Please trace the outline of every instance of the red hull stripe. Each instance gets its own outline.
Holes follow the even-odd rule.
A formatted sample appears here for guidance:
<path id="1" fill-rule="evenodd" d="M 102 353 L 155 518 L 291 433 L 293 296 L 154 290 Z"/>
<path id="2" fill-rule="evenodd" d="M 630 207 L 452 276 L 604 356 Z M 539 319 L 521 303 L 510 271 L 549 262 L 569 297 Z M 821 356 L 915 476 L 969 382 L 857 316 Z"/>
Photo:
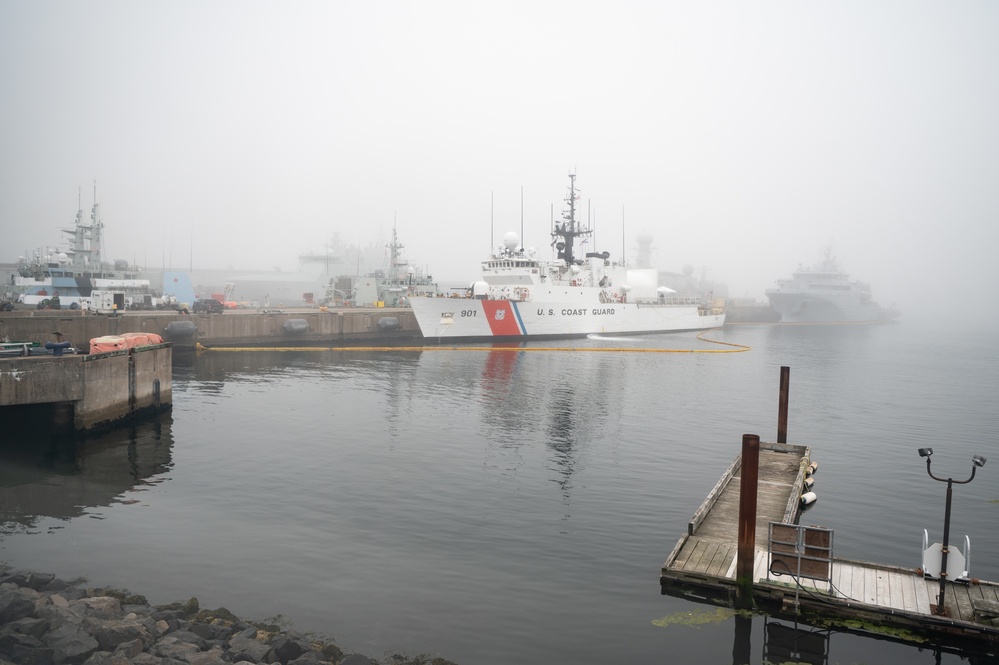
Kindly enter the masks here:
<path id="1" fill-rule="evenodd" d="M 493 336 L 516 336 L 524 334 L 518 324 L 517 317 L 513 309 L 510 301 L 504 300 L 482 300 L 482 305 Z"/>

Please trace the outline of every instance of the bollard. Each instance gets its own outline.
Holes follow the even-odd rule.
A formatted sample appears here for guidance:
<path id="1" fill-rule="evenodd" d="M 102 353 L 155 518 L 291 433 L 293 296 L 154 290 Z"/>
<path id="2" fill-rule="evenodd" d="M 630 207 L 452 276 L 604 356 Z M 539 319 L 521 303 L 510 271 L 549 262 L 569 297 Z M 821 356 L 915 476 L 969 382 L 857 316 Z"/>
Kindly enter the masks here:
<path id="1" fill-rule="evenodd" d="M 789 376 L 790 368 L 783 365 L 780 370 L 779 405 L 777 442 L 783 444 L 787 444 L 788 394 L 789 396 Z"/>
<path id="2" fill-rule="evenodd" d="M 744 434 L 742 443 L 740 491 L 736 577 L 737 595 L 736 604 L 739 609 L 751 609 L 753 605 L 753 572 L 755 556 L 755 541 L 760 440 L 758 435 Z"/>

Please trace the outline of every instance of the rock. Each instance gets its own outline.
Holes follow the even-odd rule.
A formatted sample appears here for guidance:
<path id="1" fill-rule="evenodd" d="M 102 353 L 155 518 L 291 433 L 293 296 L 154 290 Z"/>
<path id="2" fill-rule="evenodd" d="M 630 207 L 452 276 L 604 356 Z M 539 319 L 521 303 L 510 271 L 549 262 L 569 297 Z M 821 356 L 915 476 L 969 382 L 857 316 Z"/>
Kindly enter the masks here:
<path id="1" fill-rule="evenodd" d="M 347 656 L 341 661 L 337 665 L 371 665 L 378 661 L 374 661 L 368 657 L 357 653 L 355 653 Z"/>
<path id="2" fill-rule="evenodd" d="M 120 619 L 124 614 L 121 608 L 119 601 L 115 598 L 107 596 L 99 596 L 74 600 L 69 602 L 69 608 L 75 610 L 83 616 L 87 616 L 105 620 Z"/>
<path id="3" fill-rule="evenodd" d="M 168 634 L 170 638 L 179 641 L 195 645 L 199 651 L 204 651 L 208 650 L 209 646 L 206 640 L 193 632 L 189 630 L 181 629 Z"/>
<path id="4" fill-rule="evenodd" d="M 344 655 L 342 650 L 336 645 L 332 643 L 329 643 L 322 645 L 321 650 L 324 660 L 334 663 L 340 663 Z"/>
<path id="5" fill-rule="evenodd" d="M 0 624 L 4 624 L 24 618 L 33 617 L 35 610 L 35 604 L 33 600 L 30 600 L 18 591 L 13 591 L 6 589 L 0 589 Z"/>
<path id="6" fill-rule="evenodd" d="M 270 643 L 271 648 L 267 658 L 268 662 L 279 662 L 285 665 L 291 661 L 296 659 L 311 649 L 311 643 L 302 635 L 294 631 L 289 631 L 284 634 L 279 635 L 272 639 Z"/>
<path id="7" fill-rule="evenodd" d="M 131 659 L 132 665 L 163 665 L 164 659 L 153 655 L 147 652 L 144 652 Z"/>
<path id="8" fill-rule="evenodd" d="M 86 626 L 87 630 L 97 641 L 101 650 L 108 651 L 113 651 L 121 644 L 137 641 L 141 643 L 150 636 L 146 627 L 137 621 L 119 620 L 95 622 L 91 620 Z M 139 652 L 143 651 L 140 647 Z"/>
<path id="9" fill-rule="evenodd" d="M 70 587 L 69 583 L 63 580 L 53 577 L 54 578 L 42 588 L 38 589 L 40 591 L 50 592 L 49 593 L 63 590 Z"/>
<path id="10" fill-rule="evenodd" d="M 189 663 L 189 659 L 201 651 L 196 644 L 179 640 L 170 635 L 164 637 L 155 644 L 151 650 L 153 654 L 165 658 L 170 658 Z"/>
<path id="11" fill-rule="evenodd" d="M 57 665 L 61 663 L 68 663 L 72 664 L 81 663 L 92 653 L 98 650 L 98 642 L 80 626 L 72 623 L 65 623 L 47 634 L 45 638 L 45 646 L 50 647 L 53 653 L 53 662 Z"/>
<path id="12" fill-rule="evenodd" d="M 243 637 L 244 633 L 249 631 L 245 631 L 230 640 L 229 651 L 232 656 L 233 661 L 247 661 L 253 663 L 262 663 L 270 650 L 269 646 L 258 641 L 253 637 Z"/>
<path id="13" fill-rule="evenodd" d="M 202 609 L 194 597 L 185 602 L 153 607 L 141 596 L 113 589 L 87 589 L 82 581 L 66 582 L 48 574 L 18 572 L 9 574 L 0 573 L 0 665 L 252 665 L 279 663 L 285 665 L 377 665 L 377 661 L 360 654 L 344 655 L 342 650 L 334 643 L 314 643 L 303 634 L 274 625 L 252 625 L 223 607 L 216 610 Z M 453 665 L 441 659 L 439 663 Z"/>
<path id="14" fill-rule="evenodd" d="M 62 607 L 51 604 L 36 606 L 35 617 L 49 621 L 50 625 L 48 630 L 53 630 L 67 624 L 74 625 L 81 625 L 83 621 L 83 617 L 77 613 L 77 610 L 71 607 Z"/>
<path id="15" fill-rule="evenodd" d="M 214 626 L 210 624 L 200 623 L 193 623 L 188 630 L 206 640 L 216 639 L 218 634 L 218 629 Z"/>
<path id="16" fill-rule="evenodd" d="M 48 573 L 29 573 L 26 582 L 26 586 L 36 591 L 40 591 L 55 580 L 55 575 Z"/>
<path id="17" fill-rule="evenodd" d="M 297 658 L 289 662 L 287 665 L 317 665 L 328 662 L 324 656 L 323 653 L 315 649 L 310 649 Z"/>
<path id="18" fill-rule="evenodd" d="M 192 597 L 184 604 L 183 609 L 185 616 L 191 616 L 197 613 L 200 608 L 198 599 L 196 597 Z"/>
<path id="19" fill-rule="evenodd" d="M 30 647 L 16 645 L 10 651 L 11 662 L 21 665 L 51 665 L 54 661 L 53 649 L 41 647 Z"/>
<path id="20" fill-rule="evenodd" d="M 42 648 L 43 644 L 41 640 L 37 637 L 10 629 L 9 624 L 0 629 L 0 653 L 11 653 L 17 648 L 33 649 L 38 648 Z"/>
<path id="21" fill-rule="evenodd" d="M 194 655 L 188 661 L 190 665 L 230 665 L 225 658 L 225 653 L 220 647 L 215 647 L 205 652 Z"/>
<path id="22" fill-rule="evenodd" d="M 158 611 L 153 614 L 153 618 L 157 620 L 164 620 L 166 621 L 184 619 L 184 611 L 177 609 L 164 609 Z"/>
<path id="23" fill-rule="evenodd" d="M 131 659 L 137 656 L 145 650 L 145 644 L 142 639 L 135 639 L 133 640 L 119 643 L 114 650 L 113 655 L 117 656 L 120 655 L 128 659 Z"/>
<path id="24" fill-rule="evenodd" d="M 1 627 L 0 632 L 11 631 L 26 635 L 29 635 L 37 639 L 41 639 L 49 627 L 49 621 L 42 619 L 26 617 L 6 624 Z"/>

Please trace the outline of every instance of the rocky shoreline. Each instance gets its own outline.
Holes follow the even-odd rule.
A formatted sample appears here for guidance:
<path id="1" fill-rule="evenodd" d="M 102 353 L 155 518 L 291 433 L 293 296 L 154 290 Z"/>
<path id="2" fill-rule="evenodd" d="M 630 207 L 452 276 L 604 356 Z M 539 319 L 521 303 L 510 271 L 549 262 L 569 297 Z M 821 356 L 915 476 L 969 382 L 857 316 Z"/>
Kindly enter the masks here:
<path id="1" fill-rule="evenodd" d="M 345 654 L 339 646 L 276 625 L 242 620 L 224 608 L 213 610 L 201 609 L 197 599 L 151 607 L 143 596 L 116 589 L 87 587 L 84 580 L 65 581 L 46 573 L 0 571 L 0 665 L 209 665 L 248 664 L 315 665 L 455 665 L 441 657 L 392 655 L 381 661 L 358 653 Z"/>

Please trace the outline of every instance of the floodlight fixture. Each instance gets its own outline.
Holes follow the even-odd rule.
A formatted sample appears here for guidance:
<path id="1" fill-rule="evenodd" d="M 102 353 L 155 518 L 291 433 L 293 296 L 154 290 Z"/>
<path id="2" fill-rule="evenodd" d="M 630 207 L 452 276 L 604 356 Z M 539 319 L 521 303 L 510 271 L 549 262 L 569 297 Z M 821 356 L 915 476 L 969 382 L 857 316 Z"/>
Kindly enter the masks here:
<path id="1" fill-rule="evenodd" d="M 974 480 L 977 468 L 985 466 L 986 458 L 977 454 L 972 456 L 973 465 L 970 477 L 965 480 L 955 480 L 950 477 L 945 478 L 934 475 L 931 469 L 931 462 L 932 448 L 918 448 L 919 455 L 926 458 L 928 475 L 935 480 L 947 483 L 944 524 L 939 576 L 940 585 L 937 604 L 932 613 L 942 616 L 946 616 L 945 593 L 946 589 L 950 523 L 952 500 L 952 488 L 954 484 L 968 484 Z"/>

